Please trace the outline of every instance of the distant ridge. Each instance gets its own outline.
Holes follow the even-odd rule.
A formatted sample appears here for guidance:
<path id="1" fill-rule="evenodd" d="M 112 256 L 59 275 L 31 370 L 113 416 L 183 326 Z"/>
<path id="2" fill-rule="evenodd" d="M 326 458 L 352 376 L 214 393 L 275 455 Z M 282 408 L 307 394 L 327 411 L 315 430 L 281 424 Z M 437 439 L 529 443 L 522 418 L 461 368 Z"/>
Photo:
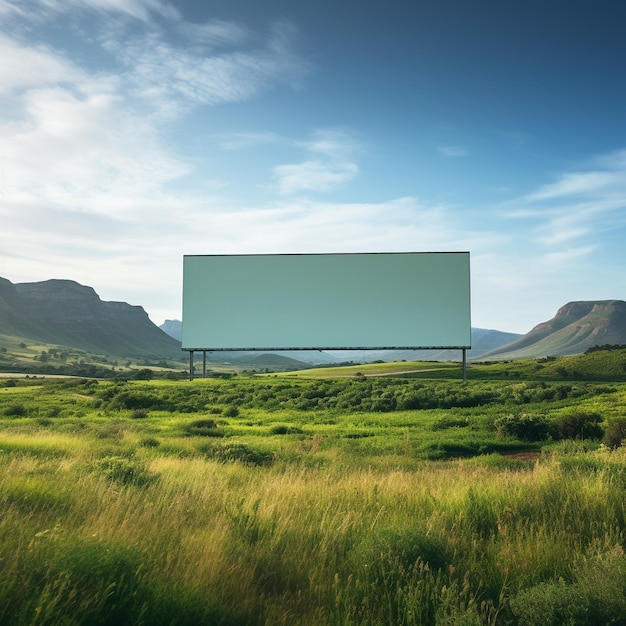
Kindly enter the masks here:
<path id="1" fill-rule="evenodd" d="M 54 279 L 40 282 L 14 284 L 0 277 L 0 333 L 53 344 L 73 347 L 99 354 L 107 354 L 121 356 L 181 356 L 181 344 L 165 333 L 152 323 L 142 306 L 133 306 L 123 302 L 106 302 L 101 300 L 93 288 L 81 285 L 75 281 Z"/>
<path id="2" fill-rule="evenodd" d="M 626 345 L 626 302 L 621 300 L 604 300 L 602 301 L 576 301 L 568 303 L 559 309 L 555 317 L 534 327 L 529 333 L 514 341 L 485 353 L 481 358 L 490 359 L 499 359 L 534 358 L 549 356 L 562 356 L 582 353 L 591 347 L 609 344 L 614 345 Z"/>
<path id="3" fill-rule="evenodd" d="M 173 320 L 167 319 L 158 327 L 173 338 L 182 343 L 182 322 L 179 320 Z"/>

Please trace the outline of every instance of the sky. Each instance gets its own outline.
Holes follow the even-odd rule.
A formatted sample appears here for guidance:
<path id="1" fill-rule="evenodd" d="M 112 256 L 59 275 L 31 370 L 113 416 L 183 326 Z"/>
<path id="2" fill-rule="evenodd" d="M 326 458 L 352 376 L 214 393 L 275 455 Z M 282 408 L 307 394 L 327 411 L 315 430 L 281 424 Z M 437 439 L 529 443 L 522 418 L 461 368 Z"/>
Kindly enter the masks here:
<path id="1" fill-rule="evenodd" d="M 154 323 L 181 318 L 183 256 L 189 254 L 470 251 L 473 327 L 523 333 L 554 316 L 560 307 L 573 300 L 626 299 L 626 3 L 621 0 L 324 0 L 313 2 L 279 0 L 0 0 L 0 277 L 17 283 L 66 278 L 94 288 L 102 300 L 142 305 Z"/>

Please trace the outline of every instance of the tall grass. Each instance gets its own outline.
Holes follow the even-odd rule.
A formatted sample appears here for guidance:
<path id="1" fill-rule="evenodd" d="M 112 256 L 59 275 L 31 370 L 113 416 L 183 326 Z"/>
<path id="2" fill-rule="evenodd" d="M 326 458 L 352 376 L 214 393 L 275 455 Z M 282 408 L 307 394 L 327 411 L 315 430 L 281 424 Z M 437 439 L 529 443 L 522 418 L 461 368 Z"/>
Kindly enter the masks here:
<path id="1" fill-rule="evenodd" d="M 58 417 L 43 423 L 36 416 L 0 420 L 0 624 L 301 624 L 310 626 L 355 624 L 589 624 L 626 622 L 626 503 L 626 450 L 565 442 L 530 460 L 488 454 L 438 461 L 424 461 L 420 438 L 453 438 L 471 429 L 482 444 L 479 409 L 446 413 L 264 412 L 246 408 L 237 417 L 188 415 L 154 409 L 141 419 L 132 418 L 132 409 L 105 413 L 97 406 L 84 417 Z M 224 431 L 221 438 L 202 431 L 204 427 Z M 216 455 L 216 449 L 231 449 L 231 455 Z"/>
<path id="2" fill-rule="evenodd" d="M 558 457 L 541 461 L 529 469 L 509 471 L 459 461 L 432 465 L 416 471 L 319 468 L 262 468 L 202 459 L 134 458 L 131 462 L 153 480 L 137 481 L 124 474 L 112 476 L 93 463 L 28 456 L 14 457 L 2 465 L 0 539 L 3 574 L 0 590 L 2 623 L 177 623 L 346 624 L 514 623 L 529 611 L 527 602 L 578 594 L 590 576 L 595 589 L 579 608 L 581 617 L 600 601 L 605 583 L 612 591 L 613 619 L 625 618 L 626 587 L 613 579 L 623 568 L 625 475 L 622 454 L 596 453 L 594 471 L 565 465 Z"/>

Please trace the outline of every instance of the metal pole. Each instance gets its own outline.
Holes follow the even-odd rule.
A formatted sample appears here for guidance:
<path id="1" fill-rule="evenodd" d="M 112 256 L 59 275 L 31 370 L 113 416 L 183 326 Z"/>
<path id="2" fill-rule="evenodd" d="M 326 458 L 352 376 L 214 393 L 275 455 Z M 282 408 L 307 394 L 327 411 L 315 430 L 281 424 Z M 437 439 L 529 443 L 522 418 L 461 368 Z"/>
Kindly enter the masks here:
<path id="1" fill-rule="evenodd" d="M 202 377 L 205 378 L 206 378 L 206 350 L 203 350 L 203 362 Z"/>
<path id="2" fill-rule="evenodd" d="M 466 348 L 462 348 L 462 357 L 463 367 L 462 365 L 463 373 L 463 382 L 467 382 L 467 365 L 466 352 Z"/>
<path id="3" fill-rule="evenodd" d="M 189 366 L 189 381 L 193 381 L 193 371 L 194 353 L 191 349 L 189 352 L 190 357 Z"/>

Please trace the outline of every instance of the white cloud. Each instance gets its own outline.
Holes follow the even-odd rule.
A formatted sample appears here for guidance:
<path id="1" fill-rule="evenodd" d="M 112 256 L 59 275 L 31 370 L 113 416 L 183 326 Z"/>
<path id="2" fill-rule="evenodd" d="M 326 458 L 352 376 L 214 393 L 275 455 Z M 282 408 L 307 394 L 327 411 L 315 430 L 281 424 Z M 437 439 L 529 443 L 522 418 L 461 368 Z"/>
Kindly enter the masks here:
<path id="1" fill-rule="evenodd" d="M 37 86 L 76 81 L 80 79 L 81 73 L 74 65 L 61 55 L 44 46 L 25 46 L 0 33 L 0 57 L 6 61 L 0 64 L 0 93 L 7 93 L 19 89 Z"/>
<path id="2" fill-rule="evenodd" d="M 60 14 L 75 13 L 87 10 L 109 13 L 118 13 L 145 22 L 149 22 L 154 14 L 169 19 L 180 19 L 180 13 L 172 4 L 158 0 L 21 0 L 17 2 L 10 0 L 3 0 L 0 4 L 0 14 L 27 16 L 33 20 L 41 20 L 52 14 Z"/>
<path id="3" fill-rule="evenodd" d="M 574 172 L 565 172 L 559 175 L 554 182 L 543 186 L 510 204 L 513 208 L 507 210 L 504 217 L 530 221 L 533 225 L 530 232 L 533 239 L 546 247 L 551 248 L 576 240 L 592 240 L 601 233 L 624 226 L 626 222 L 626 157 L 624 152 L 617 152 L 592 159 L 589 168 Z"/>
<path id="4" fill-rule="evenodd" d="M 212 45 L 216 46 L 225 45 L 239 45 L 244 43 L 252 37 L 248 28 L 241 24 L 234 22 L 215 19 L 207 22 L 198 24 L 182 21 L 176 25 L 179 31 L 194 41 L 207 45 Z"/>
<path id="5" fill-rule="evenodd" d="M 348 158 L 350 155 L 360 150 L 360 145 L 351 135 L 344 131 L 328 129 L 318 130 L 310 140 L 301 144 L 309 151 L 331 159 L 340 160 Z"/>
<path id="6" fill-rule="evenodd" d="M 245 133 L 231 133 L 217 136 L 221 148 L 225 150 L 241 150 L 259 146 L 263 146 L 274 143 L 286 143 L 287 141 L 276 133 L 270 132 L 249 132 Z"/>
<path id="7" fill-rule="evenodd" d="M 94 9 L 109 12 L 118 12 L 143 21 L 149 21 L 153 14 L 159 15 L 166 18 L 173 19 L 180 19 L 180 13 L 172 4 L 158 0 L 81 0 L 76 4 L 81 5 L 85 5 Z M 72 4 L 70 1 L 65 4 Z"/>
<path id="8" fill-rule="evenodd" d="M 0 129 L 3 139 L 3 192 L 5 201 L 26 204 L 39 201 L 43 205 L 65 207 L 71 210 L 125 214 L 142 205 L 141 199 L 159 192 L 165 184 L 190 172 L 190 164 L 167 148 L 162 138 L 165 123 L 171 123 L 193 106 L 245 100 L 271 85 L 286 80 L 308 68 L 290 48 L 291 27 L 284 22 L 273 26 L 265 44 L 253 49 L 242 48 L 216 53 L 201 47 L 178 47 L 165 41 L 161 30 L 148 28 L 148 34 L 134 36 L 127 33 L 123 43 L 118 32 L 113 40 L 109 30 L 104 39 L 91 35 L 85 43 L 97 46 L 100 40 L 111 55 L 104 72 L 80 66 L 83 56 L 69 54 L 42 44 L 18 42 L 6 34 L 0 34 L 0 54 L 11 61 L 0 66 L 0 93 L 5 92 L 0 118 Z M 89 8 L 117 12 L 121 11 L 143 19 L 147 12 L 170 16 L 181 29 L 186 25 L 169 4 L 152 0 L 125 2 L 110 0 L 83 0 L 76 2 L 59 3 L 50 1 L 30 3 L 58 12 Z M 241 39 L 242 28 L 223 22 L 201 25 L 212 41 L 232 47 Z M 123 71 L 116 74 L 110 60 L 123 62 Z M 98 30 L 100 21 L 91 22 Z"/>
<path id="9" fill-rule="evenodd" d="M 553 272 L 562 268 L 570 266 L 572 263 L 590 255 L 595 249 L 591 246 L 585 246 L 583 247 L 576 247 L 548 253 L 538 258 L 537 262 L 544 271 Z"/>
<path id="10" fill-rule="evenodd" d="M 188 166 L 167 153 L 161 145 L 153 127 L 138 115 L 124 109 L 119 98 L 108 90 L 108 81 L 103 85 L 91 84 L 89 93 L 78 93 L 59 87 L 32 90 L 23 98 L 25 117 L 20 123 L 6 122 L 0 126 L 4 141 L 6 162 L 5 198 L 21 196 L 46 205 L 55 205 L 86 211 L 124 212 L 133 206 L 133 198 L 144 195 L 188 171 Z"/>
<path id="11" fill-rule="evenodd" d="M 121 77 L 130 96 L 166 116 L 178 115 L 192 106 L 217 104 L 249 100 L 274 85 L 284 83 L 296 86 L 311 69 L 310 64 L 298 55 L 288 40 L 291 29 L 284 23 L 274 24 L 266 40 L 255 48 L 246 48 L 237 33 L 239 27 L 233 24 L 227 36 L 228 25 L 223 22 L 220 26 L 227 50 L 190 46 L 182 47 L 166 41 L 157 30 L 135 39 L 120 41 L 118 31 L 110 30 L 103 42 L 105 49 L 122 63 L 125 69 Z M 195 28 L 188 23 L 179 22 L 178 28 Z"/>
<path id="12" fill-rule="evenodd" d="M 624 182 L 623 176 L 618 173 L 603 171 L 594 171 L 590 172 L 565 173 L 554 183 L 544 186 L 527 196 L 527 199 L 531 201 L 537 201 L 561 198 L 577 195 L 586 195 L 591 194 Z"/>
<path id="13" fill-rule="evenodd" d="M 357 152 L 360 148 L 359 144 L 346 132 L 334 130 L 321 130 L 316 132 L 310 140 L 297 143 L 314 157 L 298 163 L 277 165 L 273 169 L 274 178 L 278 181 L 278 190 L 281 195 L 289 195 L 301 192 L 326 192 L 352 180 L 358 175 L 359 167 L 352 159 L 353 153 Z"/>
<path id="14" fill-rule="evenodd" d="M 459 146 L 453 146 L 442 146 L 438 147 L 438 150 L 441 155 L 448 158 L 457 158 L 466 156 L 470 153 L 467 149 Z"/>
<path id="15" fill-rule="evenodd" d="M 341 184 L 351 180 L 358 174 L 358 165 L 348 162 L 326 162 L 315 160 L 310 160 L 297 164 L 279 165 L 274 168 L 274 174 L 279 182 L 279 193 L 284 196 L 306 191 L 326 192 Z"/>

